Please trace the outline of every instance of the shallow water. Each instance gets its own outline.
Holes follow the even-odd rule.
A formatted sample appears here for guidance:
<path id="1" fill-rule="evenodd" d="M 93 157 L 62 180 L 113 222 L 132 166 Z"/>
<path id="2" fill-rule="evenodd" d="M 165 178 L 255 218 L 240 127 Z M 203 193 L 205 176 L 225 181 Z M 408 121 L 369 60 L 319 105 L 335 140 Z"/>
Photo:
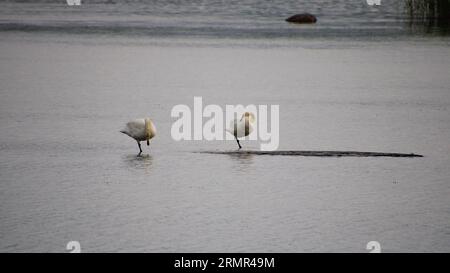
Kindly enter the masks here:
<path id="1" fill-rule="evenodd" d="M 367 35 L 344 39 L 321 36 L 313 26 L 313 38 L 303 37 L 251 38 L 209 36 L 201 38 L 191 35 L 177 37 L 80 33 L 45 31 L 1 30 L 0 44 L 0 250 L 10 252 L 64 252 L 67 241 L 79 240 L 83 252 L 229 251 L 258 252 L 366 252 L 366 242 L 374 240 L 379 241 L 384 252 L 450 252 L 449 196 L 450 192 L 450 88 L 450 50 L 448 36 L 408 35 L 399 37 L 392 35 L 387 39 L 374 39 Z M 179 104 L 193 105 L 193 96 L 202 96 L 205 104 L 280 104 L 280 150 L 348 150 L 423 154 L 424 158 L 328 158 L 197 153 L 203 151 L 235 151 L 235 141 L 173 141 L 170 134 L 172 106 Z M 148 147 L 143 144 L 144 156 L 136 157 L 139 148 L 133 140 L 118 132 L 129 119 L 151 116 L 159 132 Z M 258 150 L 258 141 L 242 141 L 245 150 Z"/>

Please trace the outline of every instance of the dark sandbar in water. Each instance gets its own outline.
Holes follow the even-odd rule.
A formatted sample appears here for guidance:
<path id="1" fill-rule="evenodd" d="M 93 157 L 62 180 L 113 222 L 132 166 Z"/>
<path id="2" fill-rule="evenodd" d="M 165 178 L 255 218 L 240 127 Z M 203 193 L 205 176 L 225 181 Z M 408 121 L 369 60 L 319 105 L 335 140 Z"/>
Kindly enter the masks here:
<path id="1" fill-rule="evenodd" d="M 216 154 L 239 155 L 268 155 L 291 156 L 304 156 L 327 157 L 423 157 L 423 155 L 416 154 L 412 153 L 407 154 L 405 153 L 393 153 L 371 152 L 345 151 L 266 151 L 244 150 L 239 150 L 235 151 L 203 151 L 198 153 Z"/>

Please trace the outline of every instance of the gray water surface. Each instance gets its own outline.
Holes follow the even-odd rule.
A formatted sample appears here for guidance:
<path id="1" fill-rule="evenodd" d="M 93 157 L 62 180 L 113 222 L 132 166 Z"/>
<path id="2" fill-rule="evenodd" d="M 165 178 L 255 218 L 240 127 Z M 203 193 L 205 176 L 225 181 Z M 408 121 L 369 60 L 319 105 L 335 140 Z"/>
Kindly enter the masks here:
<path id="1" fill-rule="evenodd" d="M 364 252 L 367 242 L 377 240 L 385 252 L 450 252 L 450 90 L 450 50 L 448 37 L 430 34 L 411 34 L 393 14 L 377 15 L 360 7 L 356 22 L 380 16 L 388 29 L 396 29 L 393 34 L 371 36 L 371 28 L 343 38 L 331 32 L 333 20 L 344 29 L 353 23 L 342 16 L 358 12 L 346 5 L 333 10 L 327 1 L 312 1 L 304 7 L 323 16 L 324 25 L 308 26 L 310 36 L 297 33 L 283 22 L 272 24 L 278 17 L 288 15 L 289 5 L 275 11 L 256 0 L 243 5 L 232 2 L 231 6 L 206 6 L 207 13 L 196 5 L 182 7 L 151 1 L 138 15 L 133 3 L 104 6 L 100 3 L 82 6 L 89 14 L 63 14 L 63 4 L 22 3 L 6 2 L 0 16 L 0 252 L 64 252 L 68 241 L 79 240 L 83 252 Z M 178 104 L 193 106 L 193 96 L 202 96 L 204 104 L 276 104 L 280 105 L 280 150 L 362 151 L 422 154 L 422 158 L 391 158 L 267 156 L 254 154 L 208 154 L 203 151 L 236 151 L 235 141 L 174 141 L 170 135 L 172 107 Z M 193 29 L 179 35 L 135 34 L 102 32 L 73 32 L 63 28 L 69 19 L 83 25 L 87 15 L 112 29 L 119 21 L 126 25 L 133 13 L 139 22 L 144 15 L 152 19 L 150 25 L 163 32 L 161 25 L 187 26 L 181 20 L 198 23 L 231 21 L 231 36 L 217 28 L 208 34 L 200 27 L 200 37 Z M 133 140 L 118 132 L 128 120 L 148 116 L 155 122 L 158 132 L 149 147 L 144 145 L 144 156 L 137 157 L 138 148 Z M 58 29 L 7 28 L 6 24 L 53 24 L 54 19 L 63 21 Z M 254 17 L 269 26 L 251 37 L 242 37 L 238 29 L 255 28 Z M 241 141 L 245 150 L 259 150 L 258 141 Z M 165 19 L 174 11 L 182 15 L 169 22 Z M 266 29 L 277 35 L 265 37 Z M 360 1 L 344 1 L 357 6 Z"/>

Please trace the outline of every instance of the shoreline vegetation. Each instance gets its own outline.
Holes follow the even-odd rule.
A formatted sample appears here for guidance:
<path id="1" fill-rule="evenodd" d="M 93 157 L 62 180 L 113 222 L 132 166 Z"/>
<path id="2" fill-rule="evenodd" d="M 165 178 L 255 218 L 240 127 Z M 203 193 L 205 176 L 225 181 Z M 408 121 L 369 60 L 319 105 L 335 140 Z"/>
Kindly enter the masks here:
<path id="1" fill-rule="evenodd" d="M 429 27 L 448 27 L 450 22 L 450 0 L 406 0 L 405 7 L 410 20 L 410 24 L 423 25 Z"/>

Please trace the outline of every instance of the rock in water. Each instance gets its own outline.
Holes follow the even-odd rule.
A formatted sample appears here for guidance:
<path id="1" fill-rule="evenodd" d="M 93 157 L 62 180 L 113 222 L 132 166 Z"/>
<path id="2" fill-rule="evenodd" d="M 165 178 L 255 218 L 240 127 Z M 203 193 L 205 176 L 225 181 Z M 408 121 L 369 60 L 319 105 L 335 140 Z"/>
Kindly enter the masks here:
<path id="1" fill-rule="evenodd" d="M 303 13 L 301 14 L 297 14 L 290 17 L 285 20 L 288 22 L 301 24 L 305 24 L 316 23 L 317 19 L 314 15 L 307 13 Z"/>

